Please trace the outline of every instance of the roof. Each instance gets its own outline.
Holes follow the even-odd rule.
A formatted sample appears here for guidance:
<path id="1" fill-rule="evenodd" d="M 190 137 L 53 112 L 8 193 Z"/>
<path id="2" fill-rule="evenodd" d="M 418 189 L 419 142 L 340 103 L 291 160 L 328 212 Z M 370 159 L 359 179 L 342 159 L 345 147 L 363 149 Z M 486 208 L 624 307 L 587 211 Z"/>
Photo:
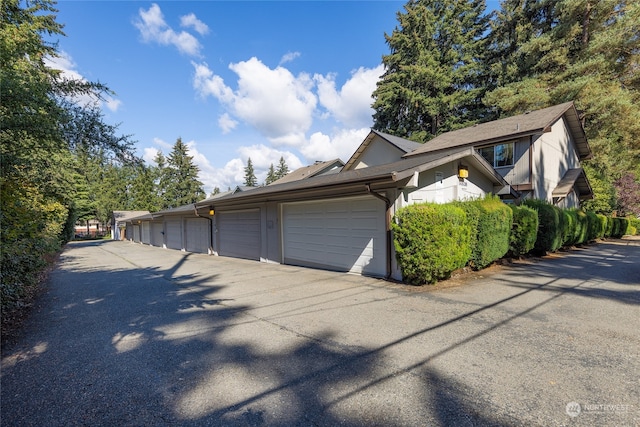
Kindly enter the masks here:
<path id="1" fill-rule="evenodd" d="M 196 203 L 196 207 L 232 205 L 241 202 L 252 202 L 292 200 L 296 198 L 307 198 L 311 195 L 321 197 L 337 197 L 356 194 L 363 194 L 371 188 L 380 189 L 394 187 L 400 188 L 413 177 L 414 172 L 422 172 L 463 158 L 480 170 L 497 185 L 508 186 L 507 182 L 493 169 L 479 153 L 471 147 L 463 147 L 445 152 L 432 153 L 407 159 L 402 159 L 392 163 L 345 171 L 335 174 L 321 175 L 305 179 L 260 187 L 248 192 L 243 192 L 229 195 L 212 200 L 211 199 Z"/>
<path id="2" fill-rule="evenodd" d="M 577 168 L 573 169 L 569 169 L 552 192 L 552 198 L 565 198 L 572 190 L 575 186 L 580 200 L 591 199 L 593 198 L 593 192 L 585 173 L 582 168 Z"/>
<path id="3" fill-rule="evenodd" d="M 372 142 L 376 136 L 389 143 L 400 150 L 404 153 L 409 153 L 423 146 L 423 144 L 403 138 L 388 134 L 372 129 L 367 136 L 347 162 L 344 167 L 345 171 L 351 168 L 351 167 Z"/>
<path id="4" fill-rule="evenodd" d="M 304 166 L 293 171 L 281 178 L 268 185 L 279 184 L 308 178 L 330 172 L 334 173 L 339 171 L 345 165 L 339 158 L 327 161 L 316 161 L 313 165 Z M 339 169 L 334 171 L 335 168 Z"/>
<path id="5" fill-rule="evenodd" d="M 129 219 L 139 217 L 139 216 L 150 215 L 150 211 L 113 211 L 113 219 L 117 222 L 127 222 Z"/>
<path id="6" fill-rule="evenodd" d="M 591 151 L 577 111 L 572 101 L 562 104 L 506 118 L 480 124 L 442 134 L 425 143 L 419 148 L 404 156 L 408 157 L 461 146 L 476 146 L 492 144 L 525 136 L 549 132 L 553 124 L 564 116 L 576 144 L 579 156 L 582 160 L 591 157 Z"/>

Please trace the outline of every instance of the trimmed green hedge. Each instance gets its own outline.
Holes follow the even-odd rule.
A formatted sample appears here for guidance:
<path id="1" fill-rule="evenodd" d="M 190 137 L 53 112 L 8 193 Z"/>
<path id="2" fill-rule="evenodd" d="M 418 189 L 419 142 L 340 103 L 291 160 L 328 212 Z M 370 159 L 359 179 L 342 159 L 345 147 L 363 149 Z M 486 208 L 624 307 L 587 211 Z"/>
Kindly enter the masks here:
<path id="1" fill-rule="evenodd" d="M 409 284 L 420 285 L 427 283 L 434 283 L 439 280 L 449 278 L 452 272 L 465 266 L 471 255 L 470 241 L 472 232 L 465 213 L 461 208 L 452 205 L 420 204 L 406 207 L 401 209 L 396 213 L 392 226 L 397 261 L 402 271 L 403 280 Z"/>
<path id="2" fill-rule="evenodd" d="M 536 241 L 538 229 L 538 218 L 537 211 L 527 206 L 522 206 L 510 205 L 513 215 L 513 221 L 509 241 L 509 256 L 518 257 L 525 255 L 533 249 Z"/>
<path id="3" fill-rule="evenodd" d="M 471 254 L 469 265 L 476 270 L 482 269 L 501 258 L 508 252 L 510 242 L 509 238 L 513 220 L 513 211 L 496 196 L 489 195 L 485 198 L 455 203 L 465 211 L 472 227 Z"/>
<path id="4" fill-rule="evenodd" d="M 545 201 L 530 199 L 523 202 L 524 205 L 534 209 L 538 212 L 539 224 L 537 238 L 532 253 L 543 255 L 549 252 L 555 252 L 560 248 L 563 242 L 563 233 L 560 227 L 560 218 L 561 210 Z"/>

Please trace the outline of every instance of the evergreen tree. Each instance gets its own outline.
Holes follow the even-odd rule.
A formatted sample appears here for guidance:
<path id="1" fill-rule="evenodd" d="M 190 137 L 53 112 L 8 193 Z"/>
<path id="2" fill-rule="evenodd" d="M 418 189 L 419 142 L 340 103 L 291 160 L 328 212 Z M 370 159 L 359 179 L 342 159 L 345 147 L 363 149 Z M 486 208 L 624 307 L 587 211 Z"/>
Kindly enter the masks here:
<path id="1" fill-rule="evenodd" d="M 253 187 L 257 186 L 257 179 L 255 175 L 252 162 L 250 158 L 248 158 L 247 165 L 244 170 L 245 174 L 244 185 L 249 187 Z"/>
<path id="2" fill-rule="evenodd" d="M 480 83 L 482 58 L 485 43 L 483 35 L 488 25 L 488 17 L 485 13 L 485 4 L 483 0 L 410 0 L 405 6 L 405 13 L 398 13 L 399 27 L 385 37 L 391 53 L 382 57 L 385 71 L 374 93 L 374 128 L 383 131 L 420 142 L 425 142 L 440 133 L 468 125 L 483 118 L 485 111 L 481 102 L 484 85 Z"/>
<path id="3" fill-rule="evenodd" d="M 215 186 L 210 196 L 211 197 L 212 197 L 220 193 L 221 192 L 219 187 Z"/>
<path id="4" fill-rule="evenodd" d="M 173 147 L 172 152 L 168 155 L 166 171 L 168 180 L 167 184 L 166 199 L 170 208 L 193 203 L 205 197 L 205 193 L 203 189 L 203 184 L 198 179 L 199 168 L 193 162 L 193 157 L 188 154 L 188 148 L 179 137 Z"/>
<path id="5" fill-rule="evenodd" d="M 275 170 L 273 164 L 270 164 L 270 166 L 268 170 L 266 179 L 265 184 L 268 185 L 277 180 L 279 178 L 277 178 Z"/>
<path id="6" fill-rule="evenodd" d="M 640 175 L 640 80 L 638 76 L 640 43 L 640 3 L 621 0 L 594 1 L 590 0 L 563 0 L 542 2 L 524 1 L 520 10 L 517 1 L 504 2 L 501 14 L 510 16 L 513 28 L 530 28 L 532 36 L 513 41 L 511 49 L 497 50 L 497 54 L 506 64 L 501 72 L 495 73 L 496 82 L 503 84 L 489 92 L 485 98 L 486 104 L 497 106 L 499 114 L 510 115 L 573 100 L 581 112 L 586 134 L 595 157 L 586 164 L 589 180 L 599 183 L 594 190 L 599 201 L 587 202 L 585 206 L 596 206 L 599 211 L 605 210 L 600 203 L 609 199 L 609 188 L 629 170 L 637 179 Z M 500 24 L 493 27 L 492 48 L 497 49 Z M 607 202 L 609 212 L 616 208 L 616 204 Z M 505 10 L 510 5 L 513 10 Z"/>
<path id="7" fill-rule="evenodd" d="M 285 161 L 283 156 L 281 156 L 279 162 L 278 168 L 275 174 L 276 179 L 279 179 L 285 176 L 289 173 L 289 169 L 288 166 Z"/>

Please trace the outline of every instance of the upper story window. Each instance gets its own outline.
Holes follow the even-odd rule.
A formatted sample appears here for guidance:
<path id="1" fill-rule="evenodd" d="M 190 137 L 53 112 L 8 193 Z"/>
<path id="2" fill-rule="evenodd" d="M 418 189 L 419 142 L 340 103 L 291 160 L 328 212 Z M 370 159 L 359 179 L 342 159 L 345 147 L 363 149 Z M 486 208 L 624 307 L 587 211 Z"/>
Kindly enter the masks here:
<path id="1" fill-rule="evenodd" d="M 479 148 L 478 151 L 493 167 L 498 167 L 513 166 L 514 162 L 514 142 L 502 144 Z"/>

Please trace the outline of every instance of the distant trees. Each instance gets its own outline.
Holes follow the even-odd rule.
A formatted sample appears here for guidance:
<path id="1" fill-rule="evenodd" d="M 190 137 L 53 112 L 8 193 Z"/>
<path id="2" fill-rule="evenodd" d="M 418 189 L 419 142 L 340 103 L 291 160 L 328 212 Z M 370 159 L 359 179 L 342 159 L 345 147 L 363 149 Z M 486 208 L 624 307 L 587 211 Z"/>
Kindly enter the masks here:
<path id="1" fill-rule="evenodd" d="M 254 172 L 254 170 L 252 162 L 250 156 L 247 161 L 247 164 L 244 170 L 245 174 L 244 181 L 244 185 L 248 187 L 253 187 L 257 186 L 257 178 Z"/>
<path id="2" fill-rule="evenodd" d="M 268 185 L 274 182 L 283 177 L 289 173 L 289 169 L 285 161 L 283 156 L 281 156 L 279 161 L 278 170 L 275 169 L 273 164 L 271 164 L 267 172 L 267 176 L 265 181 L 265 185 Z"/>
<path id="3" fill-rule="evenodd" d="M 193 162 L 193 156 L 188 155 L 188 148 L 179 137 L 172 149 L 171 153 L 165 158 L 162 152 L 158 151 L 154 159 L 156 166 L 151 168 L 148 174 L 152 181 L 150 192 L 156 198 L 150 198 L 149 202 L 155 202 L 159 210 L 172 208 L 196 202 L 206 197 L 203 187 L 203 183 L 198 179 L 199 169 Z"/>

